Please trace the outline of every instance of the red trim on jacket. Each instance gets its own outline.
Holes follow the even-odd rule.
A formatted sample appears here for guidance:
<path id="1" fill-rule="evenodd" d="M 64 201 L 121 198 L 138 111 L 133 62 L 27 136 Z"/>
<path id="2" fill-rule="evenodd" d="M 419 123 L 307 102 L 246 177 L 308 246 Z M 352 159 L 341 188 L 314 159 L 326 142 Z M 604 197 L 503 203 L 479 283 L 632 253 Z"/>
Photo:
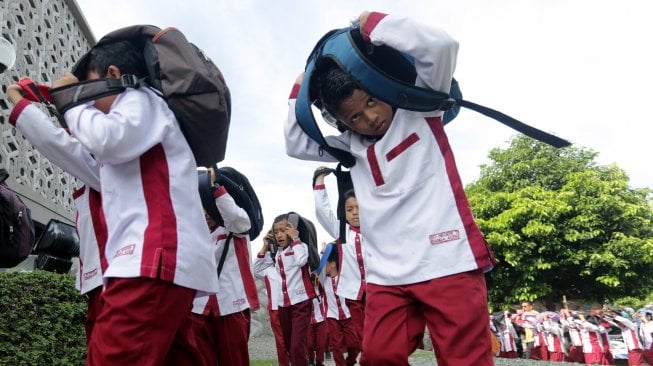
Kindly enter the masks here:
<path id="1" fill-rule="evenodd" d="M 221 186 L 213 192 L 213 196 L 214 198 L 218 198 L 227 193 L 226 188 L 223 186 Z"/>
<path id="2" fill-rule="evenodd" d="M 475 258 L 477 264 L 481 269 L 493 263 L 493 258 L 488 258 L 488 247 L 480 231 L 475 222 L 458 172 L 450 145 L 444 131 L 441 117 L 427 117 L 426 120 L 434 136 L 443 157 L 447 174 L 455 199 L 458 211 L 463 223 L 468 241 Z"/>
<path id="3" fill-rule="evenodd" d="M 289 99 L 296 99 L 298 95 L 300 88 L 300 84 L 294 84 L 290 94 L 289 97 Z"/>
<path id="4" fill-rule="evenodd" d="M 385 184 L 378 162 L 374 148 L 375 144 L 371 144 L 367 149 L 367 156 L 371 171 L 375 182 L 377 186 L 381 186 L 381 185 Z"/>
<path id="5" fill-rule="evenodd" d="M 419 136 L 415 133 L 413 133 L 410 135 L 400 143 L 389 151 L 386 155 L 386 158 L 388 162 L 395 158 L 414 144 L 419 141 Z"/>
<path id="6" fill-rule="evenodd" d="M 13 126 L 15 127 L 16 125 L 17 120 L 19 116 L 26 107 L 32 103 L 28 100 L 23 98 L 23 99 L 18 102 L 14 107 L 11 112 L 9 118 L 9 123 Z"/>
<path id="7" fill-rule="evenodd" d="M 368 42 L 370 41 L 370 35 L 373 30 L 383 18 L 388 15 L 383 13 L 377 12 L 371 12 L 368 17 L 364 25 L 363 31 L 362 35 L 364 40 Z"/>
<path id="8" fill-rule="evenodd" d="M 148 224 L 144 231 L 141 267 L 141 276 L 153 278 L 158 278 L 172 282 L 175 276 L 178 239 L 177 234 L 177 223 L 171 196 L 169 183 L 170 179 L 167 159 L 162 145 L 158 143 L 140 157 L 140 163 L 143 191 L 148 214 Z"/>

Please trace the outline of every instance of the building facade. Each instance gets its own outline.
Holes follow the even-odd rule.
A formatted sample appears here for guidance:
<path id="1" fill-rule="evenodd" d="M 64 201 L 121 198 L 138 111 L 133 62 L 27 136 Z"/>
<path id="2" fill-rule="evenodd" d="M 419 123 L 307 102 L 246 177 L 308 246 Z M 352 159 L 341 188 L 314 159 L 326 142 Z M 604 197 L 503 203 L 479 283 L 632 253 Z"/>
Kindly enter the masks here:
<path id="1" fill-rule="evenodd" d="M 49 219 L 56 219 L 74 225 L 74 207 L 72 195 L 78 184 L 75 179 L 50 162 L 31 146 L 8 122 L 13 106 L 6 97 L 6 87 L 26 75 L 37 83 L 50 84 L 72 68 L 76 61 L 95 43 L 95 39 L 75 0 L 0 0 L 0 35 L 9 41 L 16 50 L 16 61 L 14 67 L 0 75 L 0 166 L 9 172 L 8 185 L 23 197 L 23 201 L 30 207 L 37 231 L 37 236 Z"/>

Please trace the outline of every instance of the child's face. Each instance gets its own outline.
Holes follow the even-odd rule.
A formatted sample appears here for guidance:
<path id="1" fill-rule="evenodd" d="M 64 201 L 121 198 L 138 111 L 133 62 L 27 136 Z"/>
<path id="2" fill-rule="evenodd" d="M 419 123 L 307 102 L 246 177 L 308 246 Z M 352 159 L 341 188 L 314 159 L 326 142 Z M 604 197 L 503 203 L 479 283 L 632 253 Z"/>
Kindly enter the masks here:
<path id="1" fill-rule="evenodd" d="M 103 97 L 95 100 L 94 105 L 96 108 L 106 114 L 108 114 L 111 108 L 111 106 L 117 97 L 115 94 L 110 96 Z M 97 72 L 93 71 L 88 71 L 86 79 L 91 80 L 99 79 L 101 76 Z"/>
<path id="2" fill-rule="evenodd" d="M 326 275 L 329 277 L 335 277 L 338 275 L 337 264 L 335 261 L 327 261 L 325 269 Z"/>
<path id="3" fill-rule="evenodd" d="M 345 209 L 346 219 L 349 224 L 354 227 L 360 227 L 359 217 L 359 213 L 357 201 L 356 197 L 349 197 L 345 202 Z"/>
<path id="4" fill-rule="evenodd" d="M 287 229 L 289 226 L 288 220 L 283 220 L 273 224 L 273 229 L 275 238 L 277 243 L 279 247 L 283 248 L 287 247 L 290 242 L 291 238 L 287 234 Z"/>
<path id="5" fill-rule="evenodd" d="M 341 102 L 337 111 L 337 118 L 346 126 L 353 131 L 362 135 L 377 137 L 383 136 L 391 125 L 393 117 L 393 111 L 391 106 L 369 95 L 365 92 L 359 89 L 355 89 L 352 95 Z"/>

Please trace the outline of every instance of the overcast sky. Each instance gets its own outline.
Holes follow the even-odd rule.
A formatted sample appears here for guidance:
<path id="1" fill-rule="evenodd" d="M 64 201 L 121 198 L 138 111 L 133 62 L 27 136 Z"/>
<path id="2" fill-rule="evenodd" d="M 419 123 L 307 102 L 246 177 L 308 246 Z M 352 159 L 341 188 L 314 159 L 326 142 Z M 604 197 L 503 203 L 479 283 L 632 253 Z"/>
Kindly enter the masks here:
<path id="1" fill-rule="evenodd" d="M 330 241 L 315 219 L 311 185 L 312 173 L 319 163 L 295 160 L 285 155 L 283 126 L 287 113 L 287 98 L 294 80 L 304 67 L 306 59 L 315 42 L 330 29 L 343 27 L 365 10 L 404 15 L 444 29 L 460 42 L 456 73 L 465 99 L 494 108 L 532 125 L 599 153 L 598 160 L 600 164 L 616 164 L 627 172 L 633 187 L 653 187 L 653 170 L 649 161 L 651 154 L 653 90 L 653 1 L 555 0 L 448 0 L 400 1 L 386 0 L 364 1 L 342 0 L 201 0 L 113 0 L 109 1 L 76 0 L 97 39 L 112 30 L 134 24 L 152 24 L 163 28 L 170 26 L 178 28 L 216 63 L 224 74 L 232 94 L 233 110 L 226 160 L 220 165 L 236 167 L 249 177 L 262 203 L 267 227 L 276 215 L 293 210 L 315 221 L 320 241 Z M 463 182 L 467 185 L 476 179 L 490 149 L 497 147 L 505 148 L 514 131 L 475 112 L 463 109 L 455 121 L 446 127 Z M 333 199 L 336 195 L 334 178 L 328 178 L 327 186 Z M 254 251 L 260 247 L 260 237 L 253 245 Z"/>

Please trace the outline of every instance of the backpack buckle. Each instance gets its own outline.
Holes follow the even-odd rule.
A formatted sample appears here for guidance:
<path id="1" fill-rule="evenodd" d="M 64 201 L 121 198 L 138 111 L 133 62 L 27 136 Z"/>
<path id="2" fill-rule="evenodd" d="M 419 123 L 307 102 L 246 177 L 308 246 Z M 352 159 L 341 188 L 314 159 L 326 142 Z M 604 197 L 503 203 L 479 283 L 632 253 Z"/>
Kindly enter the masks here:
<path id="1" fill-rule="evenodd" d="M 140 82 L 136 75 L 130 74 L 125 74 L 121 75 L 121 83 L 122 87 L 128 87 L 137 88 L 140 86 Z"/>
<path id="2" fill-rule="evenodd" d="M 443 102 L 439 105 L 438 110 L 442 111 L 446 111 L 452 108 L 456 105 L 456 100 L 452 98 L 448 98 L 448 99 L 441 101 Z"/>

